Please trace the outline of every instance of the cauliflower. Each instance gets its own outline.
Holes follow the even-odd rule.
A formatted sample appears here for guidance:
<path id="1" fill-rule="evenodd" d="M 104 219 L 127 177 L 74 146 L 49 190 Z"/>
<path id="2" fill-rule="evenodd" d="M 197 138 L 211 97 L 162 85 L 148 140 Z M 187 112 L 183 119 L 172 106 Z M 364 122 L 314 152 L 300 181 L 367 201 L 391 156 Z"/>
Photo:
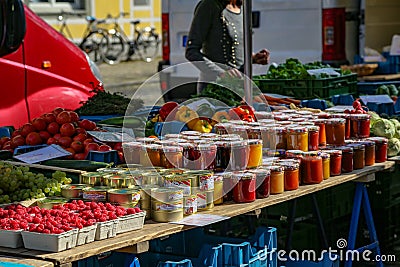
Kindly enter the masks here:
<path id="1" fill-rule="evenodd" d="M 400 140 L 397 138 L 392 138 L 388 140 L 388 157 L 390 157 L 398 155 L 400 151 Z"/>
<path id="2" fill-rule="evenodd" d="M 395 128 L 395 132 L 394 137 L 396 138 L 400 138 L 400 122 L 396 119 L 390 119 L 389 121 L 393 123 L 391 124 L 393 124 Z"/>
<path id="3" fill-rule="evenodd" d="M 370 122 L 371 128 L 375 122 L 380 119 L 380 117 L 376 112 L 370 111 L 367 113 L 371 116 L 370 118 Z"/>
<path id="4" fill-rule="evenodd" d="M 373 125 L 371 129 L 371 132 L 376 136 L 385 137 L 389 139 L 394 137 L 396 131 L 395 127 L 393 123 L 387 119 L 378 119 Z"/>

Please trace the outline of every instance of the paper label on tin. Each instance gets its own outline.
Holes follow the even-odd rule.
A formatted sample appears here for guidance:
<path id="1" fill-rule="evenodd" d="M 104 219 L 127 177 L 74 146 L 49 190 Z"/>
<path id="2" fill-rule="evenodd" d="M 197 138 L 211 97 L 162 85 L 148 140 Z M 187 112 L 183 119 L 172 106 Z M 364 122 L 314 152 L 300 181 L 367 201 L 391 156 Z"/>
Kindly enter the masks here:
<path id="1" fill-rule="evenodd" d="M 200 209 L 205 209 L 207 206 L 207 198 L 206 193 L 197 193 L 197 208 Z"/>
<path id="2" fill-rule="evenodd" d="M 197 205 L 198 207 L 197 197 L 189 197 L 184 200 L 184 214 L 187 215 L 193 214 L 197 212 Z"/>
<path id="3" fill-rule="evenodd" d="M 183 204 L 181 203 L 174 204 L 164 203 L 157 203 L 156 206 L 156 210 L 159 211 L 173 211 L 178 209 L 182 209 L 183 208 Z"/>
<path id="4" fill-rule="evenodd" d="M 214 188 L 214 178 L 211 176 L 201 176 L 199 180 L 200 180 L 200 190 L 204 191 L 213 190 Z"/>
<path id="5" fill-rule="evenodd" d="M 191 183 L 190 179 L 186 180 L 165 180 L 165 186 L 168 187 L 172 187 L 177 186 L 183 190 L 183 195 L 190 195 L 191 193 Z"/>
<path id="6" fill-rule="evenodd" d="M 182 200 L 183 196 L 183 192 L 181 191 L 182 192 L 178 192 L 169 194 L 168 199 L 170 201 L 175 201 Z"/>
<path id="7" fill-rule="evenodd" d="M 132 194 L 132 202 L 138 202 L 140 199 L 140 193 L 135 193 L 137 194 Z"/>
<path id="8" fill-rule="evenodd" d="M 85 192 L 82 194 L 84 199 L 97 200 L 105 200 L 106 198 L 106 194 L 102 194 L 97 192 Z"/>

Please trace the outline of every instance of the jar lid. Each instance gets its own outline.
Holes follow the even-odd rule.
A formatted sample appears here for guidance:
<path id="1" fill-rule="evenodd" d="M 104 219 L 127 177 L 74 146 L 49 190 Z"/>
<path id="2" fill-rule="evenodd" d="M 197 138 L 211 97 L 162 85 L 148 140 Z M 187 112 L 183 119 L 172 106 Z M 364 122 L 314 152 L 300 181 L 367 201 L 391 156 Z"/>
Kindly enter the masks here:
<path id="1" fill-rule="evenodd" d="M 359 140 L 355 142 L 360 143 L 366 146 L 367 147 L 374 146 L 375 144 L 375 142 L 371 140 Z"/>
<path id="2" fill-rule="evenodd" d="M 321 152 L 321 155 L 322 159 L 329 159 L 330 158 L 330 154 L 325 152 Z"/>
<path id="3" fill-rule="evenodd" d="M 248 145 L 262 145 L 262 140 L 260 139 L 248 139 L 247 141 Z"/>
<path id="4" fill-rule="evenodd" d="M 271 113 L 271 118 L 271 119 L 261 119 L 257 121 L 262 125 L 271 125 L 275 124 L 275 120 L 273 118 L 272 120 L 273 117 Z"/>
<path id="5" fill-rule="evenodd" d="M 222 135 L 221 140 L 228 141 L 235 141 L 242 140 L 242 137 L 240 135 L 236 134 L 229 134 L 227 135 Z"/>
<path id="6" fill-rule="evenodd" d="M 285 121 L 289 120 L 290 116 L 286 115 L 274 115 L 274 119 L 278 121 Z"/>
<path id="7" fill-rule="evenodd" d="M 180 134 L 165 134 L 164 137 L 164 139 L 177 139 L 182 138 L 182 135 Z"/>
<path id="8" fill-rule="evenodd" d="M 158 144 L 151 144 L 149 145 L 143 146 L 147 148 L 147 150 L 151 150 L 154 151 L 158 150 L 162 150 L 162 147 L 164 147 Z"/>
<path id="9" fill-rule="evenodd" d="M 366 140 L 368 140 L 375 141 L 373 142 L 380 144 L 389 142 L 388 141 L 388 139 L 383 137 L 371 137 Z"/>
<path id="10" fill-rule="evenodd" d="M 309 152 L 304 152 L 303 155 L 307 157 L 307 156 L 311 157 L 310 156 L 312 157 L 317 156 L 321 156 L 321 152 L 319 151 L 307 151 Z"/>
<path id="11" fill-rule="evenodd" d="M 321 113 L 318 113 L 317 117 L 320 119 L 327 119 L 331 117 L 329 113 L 323 112 L 319 112 Z"/>
<path id="12" fill-rule="evenodd" d="M 272 112 L 264 111 L 255 111 L 254 114 L 256 118 L 270 119 L 274 117 L 273 116 Z"/>
<path id="13" fill-rule="evenodd" d="M 325 124 L 327 121 L 327 119 L 317 118 L 319 119 L 314 119 L 311 121 L 315 124 L 319 124 L 317 125 L 321 124 Z"/>
<path id="14" fill-rule="evenodd" d="M 143 137 L 139 138 L 136 138 L 136 141 L 139 142 L 147 144 L 151 144 L 160 139 L 157 138 Z"/>
<path id="15" fill-rule="evenodd" d="M 300 110 L 296 111 L 296 114 L 305 115 L 312 115 L 313 113 L 313 112 L 305 110 Z"/>
<path id="16" fill-rule="evenodd" d="M 181 152 L 183 151 L 183 147 L 179 146 L 165 146 L 162 148 L 165 154 L 166 151 L 167 153 L 169 152 L 173 153 L 171 152 Z"/>
<path id="17" fill-rule="evenodd" d="M 263 168 L 270 170 L 272 172 L 282 172 L 284 171 L 284 167 L 282 166 L 277 165 L 274 165 L 270 166 L 266 166 Z"/>
<path id="18" fill-rule="evenodd" d="M 172 139 L 168 139 L 179 144 L 180 143 L 184 143 L 188 142 L 188 140 L 183 138 L 170 138 Z"/>
<path id="19" fill-rule="evenodd" d="M 351 144 L 346 144 L 346 146 L 349 146 L 353 148 L 353 150 L 363 150 L 365 149 L 365 145 L 361 143 L 349 143 Z"/>
<path id="20" fill-rule="evenodd" d="M 279 164 L 298 164 L 300 163 L 300 159 L 292 159 L 288 158 L 290 159 L 279 159 L 275 161 Z"/>
<path id="21" fill-rule="evenodd" d="M 288 127 L 289 134 L 290 133 L 306 133 L 307 131 L 307 127 L 302 127 L 299 126 L 295 127 Z"/>
<path id="22" fill-rule="evenodd" d="M 203 133 L 199 136 L 202 138 L 206 138 L 207 139 L 219 137 L 219 135 L 214 133 Z"/>
<path id="23" fill-rule="evenodd" d="M 342 118 L 330 118 L 332 119 L 328 119 L 326 122 L 326 124 L 344 124 L 346 123 L 346 119 Z"/>
<path id="24" fill-rule="evenodd" d="M 339 149 L 343 152 L 342 153 L 344 152 L 349 153 L 349 152 L 353 152 L 353 147 L 349 146 L 341 146 L 336 148 Z"/>
<path id="25" fill-rule="evenodd" d="M 274 123 L 278 126 L 287 126 L 293 124 L 293 122 L 291 121 L 286 120 L 284 121 L 277 121 Z"/>
<path id="26" fill-rule="evenodd" d="M 314 126 L 315 125 L 314 122 L 310 121 L 302 121 L 304 122 L 299 122 L 298 125 L 301 126 Z"/>
<path id="27" fill-rule="evenodd" d="M 286 155 L 290 157 L 291 156 L 302 156 L 304 155 L 304 151 L 300 150 L 287 150 L 286 153 Z"/>
<path id="28" fill-rule="evenodd" d="M 201 151 L 214 150 L 216 150 L 217 146 L 215 144 L 211 143 L 200 143 L 198 144 L 197 144 L 196 148 Z"/>
<path id="29" fill-rule="evenodd" d="M 281 163 L 277 163 L 280 165 L 284 168 L 285 171 L 290 170 L 295 170 L 299 169 L 299 164 L 297 163 L 287 163 L 283 162 Z"/>
<path id="30" fill-rule="evenodd" d="M 289 119 L 291 121 L 297 123 L 306 121 L 305 120 L 305 118 L 301 117 L 293 117 Z"/>
<path id="31" fill-rule="evenodd" d="M 363 119 L 365 120 L 370 118 L 371 116 L 368 114 L 350 114 L 350 118 L 355 120 L 356 119 Z"/>
<path id="32" fill-rule="evenodd" d="M 173 140 L 159 140 L 154 143 L 157 144 L 164 146 L 175 145 L 177 145 L 177 142 Z"/>
<path id="33" fill-rule="evenodd" d="M 232 130 L 230 131 L 237 132 L 243 132 L 245 131 L 250 127 L 246 125 L 238 125 L 234 124 L 236 125 L 232 125 L 230 129 Z"/>
<path id="34" fill-rule="evenodd" d="M 319 126 L 311 125 L 313 126 L 306 126 L 309 132 L 310 131 L 312 132 L 319 131 Z"/>
<path id="35" fill-rule="evenodd" d="M 267 129 L 271 132 L 274 132 L 280 134 L 285 133 L 287 132 L 287 128 L 286 127 L 282 127 L 276 126 L 278 127 L 272 127 L 269 129 Z"/>
<path id="36" fill-rule="evenodd" d="M 122 148 L 125 149 L 133 148 L 138 149 L 142 146 L 143 143 L 139 142 L 123 142 L 122 144 Z"/>
<path id="37" fill-rule="evenodd" d="M 216 148 L 221 147 L 230 147 L 230 142 L 226 141 L 216 141 L 214 144 L 218 147 Z"/>
<path id="38" fill-rule="evenodd" d="M 350 114 L 344 113 L 333 113 L 329 116 L 332 118 L 345 118 L 345 119 L 350 117 Z"/>
<path id="39" fill-rule="evenodd" d="M 240 140 L 236 140 L 238 141 L 234 141 L 230 142 L 230 145 L 233 147 L 245 147 L 246 145 L 246 141 Z"/>
<path id="40" fill-rule="evenodd" d="M 194 148 L 194 144 L 187 142 L 183 143 L 178 143 L 178 145 L 184 149 L 192 149 Z"/>
<path id="41" fill-rule="evenodd" d="M 239 176 L 241 180 L 256 179 L 256 174 L 254 173 L 248 172 L 244 172 L 239 175 Z"/>
<path id="42" fill-rule="evenodd" d="M 263 168 L 257 168 L 259 169 L 255 169 L 248 171 L 252 173 L 253 173 L 257 175 L 270 175 L 270 170 Z"/>
<path id="43" fill-rule="evenodd" d="M 250 132 L 262 132 L 260 131 L 264 128 L 261 126 L 254 126 L 246 128 L 247 131 Z"/>
<path id="44" fill-rule="evenodd" d="M 340 150 L 323 150 L 324 153 L 329 153 L 327 154 L 338 156 L 342 154 L 342 151 Z"/>

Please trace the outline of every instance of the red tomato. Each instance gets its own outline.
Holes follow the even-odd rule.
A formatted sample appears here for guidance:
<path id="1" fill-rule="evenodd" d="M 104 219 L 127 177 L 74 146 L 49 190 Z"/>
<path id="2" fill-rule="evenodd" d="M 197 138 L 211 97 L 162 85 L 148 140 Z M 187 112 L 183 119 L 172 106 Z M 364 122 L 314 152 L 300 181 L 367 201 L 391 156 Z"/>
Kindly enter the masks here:
<path id="1" fill-rule="evenodd" d="M 49 145 L 53 144 L 57 144 L 58 142 L 55 138 L 51 137 L 47 140 L 46 144 Z"/>
<path id="2" fill-rule="evenodd" d="M 74 141 L 78 141 L 83 142 L 87 139 L 87 135 L 82 133 L 80 133 L 75 136 L 73 138 Z"/>
<path id="3" fill-rule="evenodd" d="M 72 121 L 69 111 L 63 111 L 59 113 L 56 117 L 56 122 L 61 125 L 65 123 L 69 123 L 72 122 Z"/>
<path id="4" fill-rule="evenodd" d="M 25 145 L 25 139 L 22 135 L 18 135 L 14 137 L 13 137 L 10 142 L 10 144 L 11 148 L 15 148 L 19 146 Z"/>
<path id="5" fill-rule="evenodd" d="M 11 138 L 18 135 L 21 135 L 21 130 L 19 129 L 15 130 L 14 130 L 11 135 Z"/>
<path id="6" fill-rule="evenodd" d="M 87 133 L 85 129 L 80 127 L 76 127 L 76 133 L 79 134 L 81 133 L 87 135 Z"/>
<path id="7" fill-rule="evenodd" d="M 98 151 L 109 151 L 113 149 L 109 146 L 104 144 L 102 145 L 100 145 L 98 149 Z"/>
<path id="8" fill-rule="evenodd" d="M 98 151 L 99 147 L 100 146 L 96 143 L 88 143 L 85 147 L 85 152 L 94 151 Z"/>
<path id="9" fill-rule="evenodd" d="M 32 124 L 31 123 L 28 123 L 24 124 L 20 130 L 21 130 L 21 134 L 24 138 L 25 137 L 30 133 L 36 131 L 36 130 Z"/>
<path id="10" fill-rule="evenodd" d="M 69 147 L 64 149 L 72 154 L 71 155 L 64 157 L 68 159 L 73 159 L 76 153 L 75 150 Z"/>
<path id="11" fill-rule="evenodd" d="M 62 124 L 59 130 L 62 136 L 69 136 L 69 137 L 73 135 L 74 135 L 75 131 L 75 127 L 72 123 L 68 122 L 70 123 L 66 123 Z"/>
<path id="12" fill-rule="evenodd" d="M 54 135 L 53 138 L 57 140 L 57 141 L 62 137 L 60 133 L 58 133 Z"/>
<path id="13" fill-rule="evenodd" d="M 48 124 L 47 129 L 48 132 L 53 135 L 57 134 L 59 131 L 59 127 L 60 127 L 58 123 L 56 122 L 52 122 Z"/>
<path id="14" fill-rule="evenodd" d="M 71 119 L 72 122 L 78 122 L 79 120 L 79 115 L 77 113 L 73 111 L 69 111 L 69 112 Z"/>
<path id="15" fill-rule="evenodd" d="M 4 143 L 2 149 L 4 150 L 8 150 L 12 151 L 13 149 L 11 146 L 11 141 L 8 141 Z"/>
<path id="16" fill-rule="evenodd" d="M 56 116 L 52 113 L 46 113 L 42 115 L 42 116 L 46 122 L 48 124 L 52 122 L 55 122 L 56 120 Z"/>
<path id="17" fill-rule="evenodd" d="M 10 141 L 10 137 L 1 137 L 0 140 L 0 148 L 5 142 Z"/>
<path id="18" fill-rule="evenodd" d="M 88 138 L 84 140 L 83 143 L 86 148 L 87 144 L 92 143 L 95 141 L 91 138 Z"/>
<path id="19" fill-rule="evenodd" d="M 63 136 L 61 137 L 57 140 L 59 145 L 63 147 L 64 148 L 69 148 L 72 142 L 72 138 L 68 136 Z"/>
<path id="20" fill-rule="evenodd" d="M 122 142 L 118 142 L 113 145 L 113 149 L 118 151 L 122 151 Z"/>
<path id="21" fill-rule="evenodd" d="M 37 131 L 41 131 L 46 129 L 47 125 L 46 121 L 45 120 L 45 119 L 38 117 L 40 118 L 36 118 L 32 120 L 32 124 L 33 126 L 36 130 Z"/>
<path id="22" fill-rule="evenodd" d="M 42 140 L 45 144 L 47 141 L 51 136 L 49 132 L 45 131 L 40 131 L 39 134 L 42 139 Z"/>
<path id="23" fill-rule="evenodd" d="M 73 141 L 70 146 L 73 149 L 77 152 L 78 152 L 78 153 L 83 151 L 84 150 L 84 146 L 82 142 L 80 141 L 76 141 L 78 140 L 74 141 Z"/>
<path id="24" fill-rule="evenodd" d="M 79 127 L 84 128 L 86 130 L 93 130 L 96 126 L 96 124 L 94 122 L 87 119 L 84 119 L 79 122 Z"/>
<path id="25" fill-rule="evenodd" d="M 79 160 L 85 160 L 87 155 L 86 153 L 77 153 L 74 155 L 74 159 Z"/>
<path id="26" fill-rule="evenodd" d="M 26 137 L 25 141 L 27 145 L 31 145 L 33 146 L 37 145 L 42 144 L 42 139 L 39 134 L 40 133 L 34 132 L 30 132 L 32 133 L 29 133 Z"/>
<path id="27" fill-rule="evenodd" d="M 121 163 L 125 163 L 125 160 L 124 155 L 122 151 L 118 151 L 118 156 Z"/>
<path id="28" fill-rule="evenodd" d="M 66 109 L 59 107 L 56 108 L 51 112 L 56 116 L 60 113 Z"/>

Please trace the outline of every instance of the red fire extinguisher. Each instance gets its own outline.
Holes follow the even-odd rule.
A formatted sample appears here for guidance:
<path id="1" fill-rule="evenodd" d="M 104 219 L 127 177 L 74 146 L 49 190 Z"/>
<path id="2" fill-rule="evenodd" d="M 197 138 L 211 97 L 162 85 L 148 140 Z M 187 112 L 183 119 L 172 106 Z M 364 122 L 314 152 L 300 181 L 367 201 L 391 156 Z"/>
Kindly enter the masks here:
<path id="1" fill-rule="evenodd" d="M 333 65 L 337 64 L 341 64 L 346 61 L 346 51 L 345 53 L 346 42 L 345 38 L 346 20 L 345 8 L 327 8 L 322 10 L 322 33 L 323 51 L 322 60 Z"/>

